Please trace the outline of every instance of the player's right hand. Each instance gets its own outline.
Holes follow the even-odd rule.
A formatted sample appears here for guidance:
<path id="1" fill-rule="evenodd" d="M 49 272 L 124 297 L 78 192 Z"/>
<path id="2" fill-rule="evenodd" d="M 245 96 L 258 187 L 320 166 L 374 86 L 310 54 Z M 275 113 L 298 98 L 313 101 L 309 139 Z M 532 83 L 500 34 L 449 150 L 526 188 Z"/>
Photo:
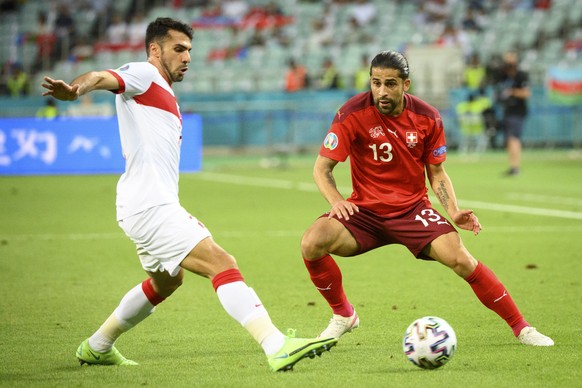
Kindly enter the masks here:
<path id="1" fill-rule="evenodd" d="M 342 219 L 349 220 L 351 215 L 359 211 L 358 206 L 346 200 L 342 200 L 335 203 L 332 207 L 328 214 L 328 218 L 333 218 L 333 216 L 337 216 L 338 219 Z"/>
<path id="2" fill-rule="evenodd" d="M 51 96 L 59 100 L 66 101 L 71 101 L 76 100 L 79 96 L 79 85 L 70 85 L 65 82 L 61 80 L 55 80 L 49 77 L 44 77 L 44 81 L 41 86 L 48 90 L 41 94 L 44 96 Z"/>

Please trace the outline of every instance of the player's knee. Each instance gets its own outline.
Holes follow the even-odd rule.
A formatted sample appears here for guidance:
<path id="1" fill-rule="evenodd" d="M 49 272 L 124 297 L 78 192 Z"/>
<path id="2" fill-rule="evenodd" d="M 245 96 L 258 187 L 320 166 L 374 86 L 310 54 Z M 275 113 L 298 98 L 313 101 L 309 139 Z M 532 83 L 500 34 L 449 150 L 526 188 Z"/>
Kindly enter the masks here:
<path id="1" fill-rule="evenodd" d="M 217 262 L 219 262 L 222 266 L 226 266 L 230 268 L 237 268 L 237 263 L 235 257 L 228 253 L 224 253 L 224 254 L 218 256 L 217 258 Z"/>
<path id="2" fill-rule="evenodd" d="M 169 277 L 163 281 L 157 281 L 153 280 L 155 289 L 160 296 L 166 298 L 173 294 L 183 283 L 183 272 L 180 272 L 177 276 L 173 277 Z"/>
<path id="3" fill-rule="evenodd" d="M 183 278 L 181 277 L 178 279 L 177 279 L 173 282 L 167 286 L 166 292 L 168 296 L 174 293 L 183 283 Z"/>
<path id="4" fill-rule="evenodd" d="M 470 255 L 465 249 L 461 249 L 457 254 L 454 260 L 451 264 L 450 267 L 456 274 L 463 278 L 467 277 L 473 272 L 477 265 L 477 260 Z"/>
<path id="5" fill-rule="evenodd" d="M 305 232 L 301 240 L 301 250 L 303 257 L 307 259 L 319 257 L 326 253 L 326 242 L 322 239 L 321 235 L 323 234 L 312 228 L 311 228 Z"/>
<path id="6" fill-rule="evenodd" d="M 212 278 L 221 272 L 233 269 L 238 269 L 238 266 L 235 257 L 228 253 L 224 252 L 221 254 L 217 255 L 211 263 L 206 263 L 203 273 L 200 274 L 209 278 Z"/>

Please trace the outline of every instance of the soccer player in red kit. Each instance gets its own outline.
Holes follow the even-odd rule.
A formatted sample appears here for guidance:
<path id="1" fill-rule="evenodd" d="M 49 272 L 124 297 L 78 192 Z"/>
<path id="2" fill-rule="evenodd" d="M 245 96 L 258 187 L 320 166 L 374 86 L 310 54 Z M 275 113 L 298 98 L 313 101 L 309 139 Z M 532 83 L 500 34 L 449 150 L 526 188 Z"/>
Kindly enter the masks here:
<path id="1" fill-rule="evenodd" d="M 333 315 L 327 328 L 320 334 L 321 338 L 333 337 L 337 338 L 359 326 L 359 317 L 343 291 L 341 271 L 331 255 L 354 256 L 388 244 L 403 244 L 418 258 L 437 261 L 449 267 L 458 275 L 467 281 L 481 302 L 507 322 L 520 342 L 527 345 L 553 346 L 553 340 L 540 333 L 525 320 L 504 286 L 491 270 L 472 256 L 464 246 L 457 231 L 445 217 L 431 206 L 425 181 L 425 170 L 432 189 L 450 218 L 458 228 L 472 231 L 476 236 L 482 227 L 472 210 L 459 209 L 452 183 L 444 167 L 447 151 L 443 123 L 437 110 L 417 97 L 406 93 L 410 86 L 409 69 L 406 57 L 395 51 L 384 51 L 375 56 L 370 65 L 370 91 L 355 95 L 339 109 L 326 136 L 314 166 L 314 179 L 321 193 L 331 206 L 330 211 L 318 218 L 304 234 L 301 244 L 302 255 L 312 281 L 333 310 Z M 350 157 L 353 192 L 347 200 L 338 192 L 332 170 L 339 162 L 343 162 Z"/>

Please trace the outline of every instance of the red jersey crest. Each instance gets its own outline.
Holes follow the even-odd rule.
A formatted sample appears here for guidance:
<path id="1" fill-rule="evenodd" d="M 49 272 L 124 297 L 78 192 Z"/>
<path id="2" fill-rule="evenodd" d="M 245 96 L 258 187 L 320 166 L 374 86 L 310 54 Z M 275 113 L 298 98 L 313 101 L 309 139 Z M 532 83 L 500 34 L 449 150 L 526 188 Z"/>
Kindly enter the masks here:
<path id="1" fill-rule="evenodd" d="M 411 148 L 415 147 L 418 142 L 418 136 L 416 131 L 407 131 L 406 134 L 406 142 L 408 147 Z"/>
<path id="2" fill-rule="evenodd" d="M 370 136 L 373 138 L 377 138 L 380 136 L 385 136 L 383 129 L 381 126 L 377 126 L 375 127 L 370 129 L 369 132 Z"/>

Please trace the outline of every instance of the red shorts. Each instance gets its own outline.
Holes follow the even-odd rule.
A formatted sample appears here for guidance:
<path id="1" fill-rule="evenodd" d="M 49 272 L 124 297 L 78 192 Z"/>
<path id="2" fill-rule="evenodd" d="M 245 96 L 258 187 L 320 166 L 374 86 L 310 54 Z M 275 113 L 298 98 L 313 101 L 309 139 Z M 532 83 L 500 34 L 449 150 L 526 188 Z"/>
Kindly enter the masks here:
<path id="1" fill-rule="evenodd" d="M 360 207 L 358 212 L 350 216 L 349 220 L 335 218 L 345 226 L 352 234 L 360 246 L 359 254 L 390 244 L 400 244 L 406 246 L 415 257 L 427 260 L 434 260 L 422 253 L 423 249 L 438 237 L 457 230 L 447 220 L 428 203 L 421 201 L 409 211 L 393 218 L 380 217 L 367 209 Z M 320 217 L 328 217 L 327 213 Z"/>

